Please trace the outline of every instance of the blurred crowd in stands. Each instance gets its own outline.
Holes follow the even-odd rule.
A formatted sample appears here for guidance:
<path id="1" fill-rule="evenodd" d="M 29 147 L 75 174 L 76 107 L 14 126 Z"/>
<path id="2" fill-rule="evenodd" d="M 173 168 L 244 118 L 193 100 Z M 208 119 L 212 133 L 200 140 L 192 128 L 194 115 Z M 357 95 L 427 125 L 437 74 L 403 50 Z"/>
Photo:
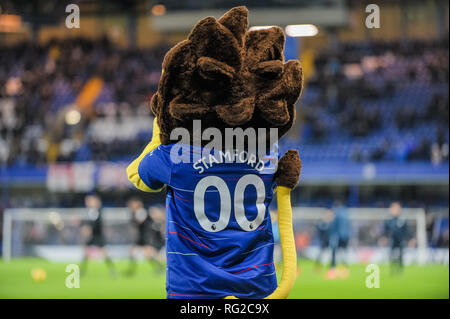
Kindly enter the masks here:
<path id="1" fill-rule="evenodd" d="M 334 49 L 326 50 L 317 56 L 315 62 L 315 75 L 309 82 L 298 113 L 303 116 L 302 139 L 306 149 L 311 148 L 312 155 L 320 158 L 320 154 L 314 154 L 314 145 L 339 145 L 349 150 L 339 154 L 333 149 L 334 153 L 327 156 L 332 159 L 349 159 L 355 161 L 377 161 L 386 160 L 409 161 L 417 160 L 438 163 L 448 161 L 448 102 L 449 59 L 448 50 L 448 42 L 422 42 L 396 42 L 389 43 L 377 42 L 342 44 Z"/>
<path id="2" fill-rule="evenodd" d="M 28 43 L 0 49 L 0 162 L 4 165 L 32 165 L 55 161 L 104 160 L 129 160 L 144 146 L 151 136 L 151 124 L 149 99 L 156 90 L 160 75 L 162 59 L 169 46 L 165 43 L 151 49 L 117 48 L 105 38 L 100 40 L 72 39 L 53 41 L 44 46 Z M 438 163 L 448 162 L 448 83 L 449 79 L 448 42 L 423 42 L 391 43 L 377 42 L 342 44 L 318 53 L 315 59 L 313 76 L 308 79 L 304 94 L 298 105 L 298 123 L 282 142 L 284 147 L 299 148 L 304 159 L 353 161 L 357 162 L 380 161 L 423 161 Z M 100 94 L 94 99 L 92 112 L 74 124 L 68 121 L 58 124 L 77 99 L 88 81 L 98 76 L 103 82 Z"/>
<path id="3" fill-rule="evenodd" d="M 28 43 L 0 49 L 0 162 L 9 164 L 38 164 L 46 162 L 51 132 L 55 125 L 59 112 L 76 101 L 86 82 L 93 77 L 100 77 L 103 82 L 102 90 L 94 102 L 94 116 L 80 122 L 81 129 L 74 129 L 68 124 L 59 132 L 60 150 L 56 160 L 75 160 L 78 156 L 84 159 L 116 159 L 116 152 L 123 154 L 134 154 L 143 145 L 134 139 L 125 141 L 120 139 L 112 143 L 102 143 L 95 137 L 85 133 L 89 132 L 90 125 L 100 118 L 108 117 L 117 121 L 136 116 L 143 112 L 148 115 L 148 97 L 156 90 L 160 75 L 162 59 L 169 46 L 162 44 L 149 50 L 116 48 L 105 38 L 97 41 L 81 39 L 70 39 L 59 41 L 53 41 L 44 46 Z"/>

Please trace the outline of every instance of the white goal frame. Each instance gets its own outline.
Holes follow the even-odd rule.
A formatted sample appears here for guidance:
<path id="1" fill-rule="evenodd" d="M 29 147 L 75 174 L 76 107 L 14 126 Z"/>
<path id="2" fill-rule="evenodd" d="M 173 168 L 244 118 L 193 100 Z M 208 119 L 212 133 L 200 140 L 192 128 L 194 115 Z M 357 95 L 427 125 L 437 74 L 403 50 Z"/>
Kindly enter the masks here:
<path id="1" fill-rule="evenodd" d="M 5 210 L 3 216 L 3 260 L 7 262 L 11 259 L 12 255 L 13 221 L 44 221 L 48 222 L 52 216 L 56 213 L 62 221 L 67 221 L 75 217 L 82 221 L 88 220 L 88 215 L 86 209 L 82 208 L 16 208 Z M 404 208 L 402 211 L 402 217 L 406 220 L 411 220 L 416 221 L 416 234 L 418 254 L 418 264 L 426 263 L 427 253 L 426 219 L 424 209 L 420 208 Z M 389 219 L 389 210 L 386 208 L 348 208 L 349 220 L 376 220 L 380 221 Z M 325 212 L 325 208 L 311 207 L 293 207 L 293 221 L 305 221 L 320 220 Z M 131 214 L 127 208 L 104 208 L 104 218 L 106 223 L 122 223 L 130 221 Z"/>
<path id="2" fill-rule="evenodd" d="M 401 218 L 407 221 L 416 221 L 416 231 L 415 236 L 417 240 L 418 258 L 418 263 L 422 264 L 426 263 L 427 255 L 427 250 L 426 217 L 425 210 L 421 208 L 402 208 Z M 389 208 L 348 208 L 348 215 L 350 220 L 361 220 L 384 221 L 390 218 Z M 326 208 L 310 207 L 295 207 L 293 210 L 293 221 L 308 220 L 319 220 L 323 218 Z"/>

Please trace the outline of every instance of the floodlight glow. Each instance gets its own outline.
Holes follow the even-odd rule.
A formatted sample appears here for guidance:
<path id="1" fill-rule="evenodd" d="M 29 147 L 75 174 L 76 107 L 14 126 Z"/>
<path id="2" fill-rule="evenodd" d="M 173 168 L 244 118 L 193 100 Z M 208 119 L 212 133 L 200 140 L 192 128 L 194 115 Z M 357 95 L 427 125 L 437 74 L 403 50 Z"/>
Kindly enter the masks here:
<path id="1" fill-rule="evenodd" d="M 249 31 L 253 31 L 267 29 L 269 29 L 275 26 L 254 26 L 252 27 L 251 28 L 250 26 Z"/>
<path id="2" fill-rule="evenodd" d="M 72 109 L 68 111 L 65 116 L 65 120 L 68 125 L 75 125 L 79 123 L 81 119 L 81 114 L 78 110 L 74 109 Z"/>
<path id="3" fill-rule="evenodd" d="M 301 24 L 297 25 L 290 25 L 286 26 L 285 31 L 288 36 L 295 37 L 305 37 L 314 36 L 318 34 L 318 30 L 316 26 L 311 24 Z"/>
<path id="4" fill-rule="evenodd" d="M 166 12 L 166 7 L 162 4 L 157 4 L 153 6 L 151 11 L 153 15 L 157 16 L 161 16 L 165 14 Z"/>

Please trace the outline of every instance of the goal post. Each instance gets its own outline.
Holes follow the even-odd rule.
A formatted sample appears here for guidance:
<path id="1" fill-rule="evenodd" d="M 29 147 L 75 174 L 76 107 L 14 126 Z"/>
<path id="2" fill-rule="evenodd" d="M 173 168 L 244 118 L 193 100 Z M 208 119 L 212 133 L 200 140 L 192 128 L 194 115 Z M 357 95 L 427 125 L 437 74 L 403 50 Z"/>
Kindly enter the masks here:
<path id="1" fill-rule="evenodd" d="M 356 241 L 357 246 L 376 246 L 376 242 L 362 243 L 361 244 L 359 234 L 355 234 L 362 225 L 377 224 L 379 229 L 391 216 L 388 208 L 347 208 L 349 220 L 351 224 L 352 236 Z M 402 208 L 401 218 L 405 220 L 414 230 L 411 235 L 417 240 L 417 264 L 424 264 L 427 259 L 427 248 L 426 219 L 425 210 L 421 208 Z M 297 231 L 300 229 L 306 229 L 305 225 L 300 225 L 306 223 L 315 224 L 319 222 L 324 216 L 326 208 L 310 207 L 295 207 L 293 210 L 294 227 Z"/>
<path id="2" fill-rule="evenodd" d="M 12 258 L 26 256 L 38 256 L 46 258 L 50 256 L 56 258 L 62 257 L 76 259 L 80 257 L 81 247 L 85 239 L 80 232 L 80 226 L 90 218 L 85 208 L 15 208 L 5 210 L 3 216 L 3 260 L 8 262 Z M 124 257 L 128 254 L 127 249 L 133 241 L 134 229 L 131 222 L 131 214 L 127 208 L 103 208 L 105 233 L 109 249 L 111 249 L 114 257 Z M 377 248 L 376 236 L 365 236 L 373 229 L 379 229 L 390 216 L 388 208 L 347 208 L 352 230 L 353 246 L 359 249 L 366 247 L 373 249 Z M 418 208 L 403 208 L 401 217 L 407 221 L 413 230 L 412 235 L 416 240 L 417 245 L 415 249 L 416 261 L 420 265 L 426 262 L 428 253 L 425 210 Z M 308 233 L 309 238 L 314 238 L 315 225 L 322 219 L 326 209 L 317 207 L 293 207 L 293 222 L 295 234 Z M 301 249 L 298 244 L 296 249 Z"/>
<path id="3" fill-rule="evenodd" d="M 56 248 L 58 245 L 66 247 L 75 255 L 73 252 L 80 249 L 83 239 L 80 230 L 81 225 L 90 220 L 89 215 L 87 210 L 83 208 L 15 208 L 11 209 L 6 209 L 3 214 L 3 233 L 2 244 L 3 260 L 8 261 L 15 257 L 35 255 L 36 247 L 45 248 Z M 110 243 L 114 246 L 128 246 L 132 241 L 134 230 L 131 224 L 131 212 L 126 208 L 103 208 L 103 216 L 105 233 Z M 25 247 L 30 249 L 21 249 L 17 246 Z"/>

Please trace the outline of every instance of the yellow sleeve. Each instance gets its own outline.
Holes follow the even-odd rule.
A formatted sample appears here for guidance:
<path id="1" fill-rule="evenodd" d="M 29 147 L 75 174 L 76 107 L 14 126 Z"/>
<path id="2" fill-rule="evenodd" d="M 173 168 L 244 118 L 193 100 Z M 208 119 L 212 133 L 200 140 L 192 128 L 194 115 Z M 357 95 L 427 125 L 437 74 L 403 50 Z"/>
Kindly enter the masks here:
<path id="1" fill-rule="evenodd" d="M 270 295 L 265 298 L 268 299 L 283 299 L 287 298 L 294 284 L 297 274 L 297 259 L 292 220 L 292 209 L 290 199 L 290 195 L 291 189 L 284 186 L 277 186 L 278 190 L 277 194 L 278 208 L 278 223 L 283 259 L 283 271 L 281 281 L 275 291 Z"/>
<path id="2" fill-rule="evenodd" d="M 138 170 L 139 165 L 142 159 L 150 152 L 155 149 L 161 144 L 160 139 L 160 130 L 157 121 L 156 116 L 153 123 L 153 134 L 151 142 L 148 144 L 138 158 L 135 159 L 127 168 L 127 174 L 128 178 L 133 184 L 137 188 L 145 192 L 159 192 L 162 188 L 155 190 L 148 187 L 142 180 L 139 175 Z"/>

